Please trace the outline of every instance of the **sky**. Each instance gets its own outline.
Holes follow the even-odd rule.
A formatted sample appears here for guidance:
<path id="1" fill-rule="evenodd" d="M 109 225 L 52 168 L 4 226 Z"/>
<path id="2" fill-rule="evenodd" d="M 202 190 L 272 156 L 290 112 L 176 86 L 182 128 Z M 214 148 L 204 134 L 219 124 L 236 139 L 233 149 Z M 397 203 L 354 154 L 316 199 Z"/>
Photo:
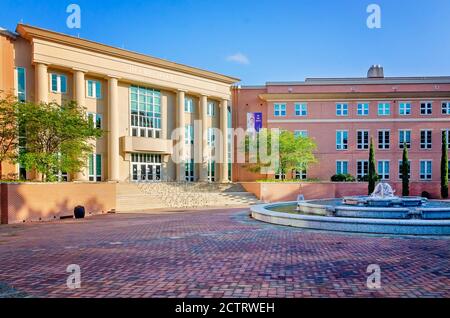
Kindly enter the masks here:
<path id="1" fill-rule="evenodd" d="M 450 0 L 238 0 L 178 0 L 120 1 L 82 0 L 60 1 L 0 0 L 0 27 L 12 30 L 21 22 L 118 47 L 240 78 L 243 85 L 259 85 L 272 81 L 301 81 L 308 77 L 365 77 L 371 64 L 381 64 L 385 70 L 385 76 L 431 76 L 450 75 Z M 69 4 L 77 4 L 80 8 L 81 28 L 69 28 L 66 22 L 70 14 L 65 11 Z M 368 28 L 367 19 L 373 12 L 366 12 L 369 4 L 377 4 L 380 9 L 380 28 Z"/>

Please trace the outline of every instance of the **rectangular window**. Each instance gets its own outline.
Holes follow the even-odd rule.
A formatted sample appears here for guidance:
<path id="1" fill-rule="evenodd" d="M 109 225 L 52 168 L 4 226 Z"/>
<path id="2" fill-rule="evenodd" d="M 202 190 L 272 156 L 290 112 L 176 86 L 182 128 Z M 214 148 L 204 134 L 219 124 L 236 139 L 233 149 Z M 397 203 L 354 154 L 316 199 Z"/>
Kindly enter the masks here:
<path id="1" fill-rule="evenodd" d="M 22 67 L 17 67 L 15 71 L 16 71 L 16 79 L 17 97 L 18 101 L 23 102 L 27 101 L 26 100 L 26 69 Z"/>
<path id="2" fill-rule="evenodd" d="M 207 140 L 208 146 L 213 147 L 215 146 L 216 137 L 215 133 L 214 128 L 209 127 L 207 130 Z"/>
<path id="3" fill-rule="evenodd" d="M 307 105 L 304 103 L 296 103 L 295 106 L 295 115 L 298 116 L 307 116 Z"/>
<path id="4" fill-rule="evenodd" d="M 389 116 L 390 114 L 390 103 L 378 103 L 378 115 L 381 116 Z"/>
<path id="5" fill-rule="evenodd" d="M 214 117 L 215 115 L 215 103 L 213 102 L 208 102 L 207 105 L 207 115 L 211 117 Z"/>
<path id="6" fill-rule="evenodd" d="M 390 170 L 389 161 L 385 160 L 380 160 L 382 161 L 378 161 L 378 174 L 382 180 L 388 180 L 390 177 Z"/>
<path id="7" fill-rule="evenodd" d="M 368 174 L 368 168 L 369 164 L 368 160 L 358 160 L 357 163 L 357 177 L 358 181 L 363 181 Z"/>
<path id="8" fill-rule="evenodd" d="M 399 114 L 402 115 L 410 115 L 411 113 L 411 103 L 403 102 L 399 104 Z"/>
<path id="9" fill-rule="evenodd" d="M 307 170 L 305 169 L 301 170 L 296 170 L 294 171 L 294 175 L 296 180 L 306 180 L 307 178 Z"/>
<path id="10" fill-rule="evenodd" d="M 208 181 L 210 182 L 214 182 L 215 180 L 215 161 L 208 160 Z"/>
<path id="11" fill-rule="evenodd" d="M 388 130 L 379 130 L 378 133 L 378 149 L 389 149 L 390 147 L 390 131 Z"/>
<path id="12" fill-rule="evenodd" d="M 89 162 L 88 166 L 89 172 L 89 181 L 102 181 L 102 158 L 101 154 L 90 154 L 89 157 Z"/>
<path id="13" fill-rule="evenodd" d="M 185 98 L 185 112 L 188 113 L 194 113 L 194 103 L 192 98 Z"/>
<path id="14" fill-rule="evenodd" d="M 102 122 L 103 122 L 102 118 L 102 114 L 92 113 L 88 113 L 88 117 L 89 121 L 94 125 L 92 126 L 98 129 L 102 129 L 103 127 Z"/>
<path id="15" fill-rule="evenodd" d="M 430 102 L 421 102 L 420 111 L 421 114 L 424 115 L 431 115 L 432 113 L 432 103 Z"/>
<path id="16" fill-rule="evenodd" d="M 51 92 L 64 94 L 67 93 L 67 76 L 65 75 L 53 73 L 50 74 L 51 78 Z"/>
<path id="17" fill-rule="evenodd" d="M 423 180 L 431 180 L 432 176 L 432 161 L 430 160 L 421 160 L 420 163 L 420 179 Z"/>
<path id="18" fill-rule="evenodd" d="M 161 95 L 160 91 L 144 87 L 136 86 L 132 85 L 130 88 L 130 99 L 131 121 L 131 136 L 154 138 L 161 138 Z"/>
<path id="19" fill-rule="evenodd" d="M 277 117 L 285 117 L 286 115 L 286 104 L 274 104 L 274 116 Z"/>
<path id="20" fill-rule="evenodd" d="M 399 148 L 402 149 L 404 148 L 404 144 L 406 143 L 407 148 L 411 148 L 411 131 L 409 130 L 399 130 Z"/>
<path id="21" fill-rule="evenodd" d="M 93 98 L 100 99 L 102 98 L 101 87 L 101 82 L 97 80 L 87 80 L 87 97 Z"/>
<path id="22" fill-rule="evenodd" d="M 194 159 L 189 159 L 189 161 L 185 163 L 185 180 L 189 182 L 193 182 L 194 180 Z"/>
<path id="23" fill-rule="evenodd" d="M 368 149 L 369 147 L 369 131 L 367 130 L 361 130 L 357 131 L 357 149 L 361 150 Z"/>
<path id="24" fill-rule="evenodd" d="M 449 115 L 450 115 L 450 102 L 442 102 L 442 106 L 441 110 L 442 114 Z"/>
<path id="25" fill-rule="evenodd" d="M 194 129 L 193 125 L 186 125 L 185 128 L 185 144 L 194 144 Z"/>
<path id="26" fill-rule="evenodd" d="M 336 150 L 347 150 L 348 148 L 348 131 L 344 130 L 339 130 L 337 131 L 336 132 Z"/>
<path id="27" fill-rule="evenodd" d="M 279 169 L 275 174 L 275 179 L 278 180 L 284 180 L 286 177 L 285 173 L 283 172 Z"/>
<path id="28" fill-rule="evenodd" d="M 432 130 L 421 130 L 420 135 L 421 135 L 420 148 L 423 149 L 431 149 L 432 147 Z"/>
<path id="29" fill-rule="evenodd" d="M 348 116 L 348 104 L 344 103 L 339 103 L 337 104 L 336 105 L 336 115 L 339 116 Z"/>
<path id="30" fill-rule="evenodd" d="M 445 131 L 444 129 L 447 141 L 447 145 L 450 149 L 450 138 L 449 140 L 450 136 L 450 129 L 446 129 Z"/>
<path id="31" fill-rule="evenodd" d="M 294 132 L 294 136 L 297 137 L 308 137 L 308 133 L 307 130 L 295 130 Z"/>
<path id="32" fill-rule="evenodd" d="M 357 108 L 357 115 L 360 116 L 368 116 L 369 114 L 369 104 L 367 103 L 358 103 Z"/>
<path id="33" fill-rule="evenodd" d="M 336 174 L 348 174 L 348 161 L 336 161 Z"/>
<path id="34" fill-rule="evenodd" d="M 402 173 L 402 162 L 404 161 L 400 160 L 399 159 L 398 169 L 398 173 L 399 179 L 402 179 L 403 174 Z M 408 161 L 408 176 L 411 177 L 411 161 Z"/>

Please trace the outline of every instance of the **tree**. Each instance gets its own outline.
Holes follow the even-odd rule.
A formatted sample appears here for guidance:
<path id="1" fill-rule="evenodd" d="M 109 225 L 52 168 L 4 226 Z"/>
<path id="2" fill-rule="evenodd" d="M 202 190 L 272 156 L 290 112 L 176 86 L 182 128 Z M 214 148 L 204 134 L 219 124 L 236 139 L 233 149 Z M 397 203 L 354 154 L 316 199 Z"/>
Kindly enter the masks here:
<path id="1" fill-rule="evenodd" d="M 446 131 L 442 131 L 442 144 L 441 165 L 441 197 L 444 198 L 448 198 L 448 144 Z"/>
<path id="2" fill-rule="evenodd" d="M 310 164 L 314 163 L 317 161 L 313 153 L 317 146 L 311 138 L 303 136 L 295 136 L 293 132 L 287 131 L 283 131 L 279 134 L 278 144 L 279 142 L 279 158 L 271 158 L 277 161 L 279 168 L 278 172 L 284 175 L 288 172 L 293 171 L 299 171 L 306 170 Z M 271 157 L 270 149 L 272 149 L 272 131 L 265 129 L 263 129 L 256 134 L 255 138 L 247 137 L 245 141 L 245 151 L 247 155 L 251 149 L 258 150 L 265 146 L 268 151 L 268 156 Z M 260 172 L 260 168 L 269 167 L 271 163 L 262 159 L 259 150 L 256 155 L 255 162 L 244 165 L 248 171 L 255 172 Z"/>
<path id="3" fill-rule="evenodd" d="M 409 173 L 410 169 L 409 165 L 408 150 L 406 142 L 405 142 L 403 146 L 403 151 L 401 168 L 402 180 L 402 195 L 405 196 L 409 196 Z"/>
<path id="4" fill-rule="evenodd" d="M 12 98 L 8 97 L 0 100 L 0 180 L 2 177 L 2 163 L 5 161 L 13 161 L 17 158 L 18 152 L 17 153 L 18 143 L 18 133 L 17 120 L 18 101 Z"/>
<path id="5" fill-rule="evenodd" d="M 373 140 L 372 137 L 370 142 L 369 159 L 369 165 L 368 170 L 369 168 L 368 175 L 368 191 L 369 195 L 372 194 L 375 189 L 375 185 L 378 179 L 378 176 L 376 172 L 375 160 L 375 156 L 373 144 Z"/>
<path id="6" fill-rule="evenodd" d="M 43 175 L 43 181 L 52 181 L 56 180 L 55 173 L 62 171 L 69 173 L 74 173 L 80 171 L 85 164 L 87 155 L 93 151 L 93 146 L 89 141 L 102 135 L 102 131 L 94 127 L 93 123 L 87 117 L 84 109 L 72 101 L 61 106 L 55 103 L 43 103 L 39 104 L 31 103 L 21 103 L 19 114 L 19 125 L 24 132 L 26 142 L 24 151 L 19 153 L 19 161 L 27 170 L 34 169 Z"/>

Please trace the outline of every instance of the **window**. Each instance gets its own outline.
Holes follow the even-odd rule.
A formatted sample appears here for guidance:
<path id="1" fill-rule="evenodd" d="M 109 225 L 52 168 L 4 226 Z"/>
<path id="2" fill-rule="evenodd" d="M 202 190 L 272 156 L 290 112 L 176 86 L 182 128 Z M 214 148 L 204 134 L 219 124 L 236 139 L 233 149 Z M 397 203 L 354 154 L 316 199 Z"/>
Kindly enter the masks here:
<path id="1" fill-rule="evenodd" d="M 390 168 L 389 165 L 389 161 L 385 160 L 382 160 L 378 161 L 378 174 L 382 180 L 387 180 L 390 178 L 390 174 L 389 172 Z"/>
<path id="2" fill-rule="evenodd" d="M 214 128 L 209 127 L 207 130 L 207 142 L 208 146 L 212 147 L 216 146 L 215 145 L 216 138 Z"/>
<path id="3" fill-rule="evenodd" d="M 307 130 L 295 130 L 294 132 L 294 136 L 297 137 L 308 137 L 308 133 Z"/>
<path id="4" fill-rule="evenodd" d="M 420 163 L 420 179 L 423 180 L 431 180 L 432 176 L 432 161 L 430 160 L 421 160 Z"/>
<path id="5" fill-rule="evenodd" d="M 215 115 L 215 108 L 216 110 L 215 103 L 213 102 L 208 102 L 207 105 L 207 115 L 211 117 L 214 117 Z"/>
<path id="6" fill-rule="evenodd" d="M 101 154 L 90 154 L 89 157 L 89 162 L 88 166 L 89 172 L 89 181 L 102 181 L 102 158 Z"/>
<path id="7" fill-rule="evenodd" d="M 361 150 L 370 148 L 369 147 L 369 131 L 367 130 L 361 130 L 357 131 L 357 149 Z"/>
<path id="8" fill-rule="evenodd" d="M 367 103 L 358 103 L 357 108 L 357 115 L 360 116 L 368 116 L 369 114 L 369 104 Z"/>
<path id="9" fill-rule="evenodd" d="M 442 102 L 442 106 L 441 110 L 442 114 L 449 115 L 450 115 L 450 102 Z"/>
<path id="10" fill-rule="evenodd" d="M 298 103 L 296 104 L 295 105 L 295 115 L 298 116 L 307 116 L 307 105 L 304 103 Z"/>
<path id="11" fill-rule="evenodd" d="M 402 149 L 404 148 L 404 144 L 406 143 L 407 148 L 411 148 L 411 131 L 409 130 L 399 130 L 399 148 Z"/>
<path id="12" fill-rule="evenodd" d="M 88 117 L 89 121 L 90 122 L 94 125 L 92 126 L 98 129 L 102 129 L 103 128 L 102 121 L 102 115 L 100 114 L 92 113 L 88 113 Z"/>
<path id="13" fill-rule="evenodd" d="M 194 159 L 189 159 L 188 162 L 185 163 L 185 180 L 189 182 L 193 182 L 194 180 Z"/>
<path id="14" fill-rule="evenodd" d="M 15 69 L 16 75 L 16 81 L 17 95 L 18 101 L 23 102 L 27 101 L 26 100 L 26 69 L 22 67 L 18 67 Z"/>
<path id="15" fill-rule="evenodd" d="M 337 131 L 336 132 L 336 150 L 344 150 L 348 149 L 348 131 L 344 130 L 339 130 Z"/>
<path id="16" fill-rule="evenodd" d="M 162 156 L 157 154 L 143 153 L 131 153 L 131 169 L 132 181 L 139 182 L 156 182 L 161 180 L 162 176 Z"/>
<path id="17" fill-rule="evenodd" d="M 131 86 L 130 89 L 131 117 L 131 132 L 132 136 L 146 137 L 151 138 L 161 138 L 161 95 L 160 91 L 144 87 L 135 86 Z"/>
<path id="18" fill-rule="evenodd" d="M 343 103 L 339 103 L 337 104 L 336 105 L 336 115 L 339 116 L 348 116 L 348 104 Z"/>
<path id="19" fill-rule="evenodd" d="M 450 149 L 450 139 L 449 141 L 450 135 L 450 129 L 446 129 L 445 131 L 444 129 L 447 141 L 447 145 Z"/>
<path id="20" fill-rule="evenodd" d="M 432 147 L 432 131 L 430 130 L 421 130 L 421 140 L 420 145 L 421 149 L 431 149 Z"/>
<path id="21" fill-rule="evenodd" d="M 275 179 L 278 180 L 284 180 L 286 177 L 285 173 L 283 171 L 279 170 L 275 173 Z"/>
<path id="22" fill-rule="evenodd" d="M 404 161 L 400 160 L 399 159 L 398 170 L 398 175 L 399 179 L 402 179 L 403 174 L 402 173 L 402 162 Z M 411 177 L 411 161 L 408 161 L 408 176 Z"/>
<path id="23" fill-rule="evenodd" d="M 188 113 L 194 113 L 194 103 L 192 98 L 185 98 L 185 112 Z"/>
<path id="24" fill-rule="evenodd" d="M 336 161 L 336 174 L 347 174 L 348 172 L 348 161 Z"/>
<path id="25" fill-rule="evenodd" d="M 60 93 L 64 94 L 67 93 L 67 79 L 66 75 L 51 73 L 51 91 L 55 93 Z"/>
<path id="26" fill-rule="evenodd" d="M 390 115 L 390 103 L 379 103 L 378 106 L 378 115 L 381 116 L 386 116 Z"/>
<path id="27" fill-rule="evenodd" d="M 186 125 L 185 128 L 185 144 L 194 144 L 194 129 L 193 125 Z"/>
<path id="28" fill-rule="evenodd" d="M 215 161 L 208 160 L 208 181 L 210 182 L 214 182 L 215 180 Z"/>
<path id="29" fill-rule="evenodd" d="M 295 170 L 294 172 L 294 176 L 296 180 L 306 180 L 307 178 L 307 173 L 306 169 L 302 169 L 304 170 Z"/>
<path id="30" fill-rule="evenodd" d="M 87 80 L 87 97 L 99 99 L 102 97 L 101 88 L 101 82 L 97 80 Z"/>
<path id="31" fill-rule="evenodd" d="M 390 131 L 388 130 L 379 130 L 378 133 L 378 149 L 389 149 L 390 147 Z"/>
<path id="32" fill-rule="evenodd" d="M 410 103 L 403 102 L 399 104 L 399 114 L 402 115 L 410 115 L 411 113 L 411 105 Z"/>
<path id="33" fill-rule="evenodd" d="M 432 103 L 430 102 L 422 102 L 420 108 L 420 113 L 423 115 L 431 115 L 432 113 Z"/>
<path id="34" fill-rule="evenodd" d="M 358 181 L 363 181 L 366 175 L 367 176 L 368 174 L 368 170 L 369 164 L 368 160 L 358 160 L 357 163 L 357 177 Z"/>
<path id="35" fill-rule="evenodd" d="M 274 116 L 277 117 L 282 117 L 286 116 L 286 104 L 274 104 Z"/>

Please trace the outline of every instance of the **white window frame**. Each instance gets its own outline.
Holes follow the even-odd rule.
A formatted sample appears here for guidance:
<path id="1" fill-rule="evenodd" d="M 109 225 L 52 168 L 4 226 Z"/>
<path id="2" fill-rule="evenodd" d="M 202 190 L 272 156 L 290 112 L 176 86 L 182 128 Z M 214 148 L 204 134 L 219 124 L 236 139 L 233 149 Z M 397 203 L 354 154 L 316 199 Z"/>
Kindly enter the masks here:
<path id="1" fill-rule="evenodd" d="M 391 135 L 390 133 L 390 129 L 381 129 L 377 131 L 378 147 L 379 150 L 389 150 L 390 148 L 390 139 Z M 382 141 L 380 144 L 380 131 L 382 134 Z M 386 144 L 386 132 L 388 135 L 388 141 Z"/>
<path id="2" fill-rule="evenodd" d="M 207 116 L 211 117 L 215 117 L 216 113 L 216 107 L 214 102 L 209 101 L 208 103 L 207 101 Z"/>
<path id="3" fill-rule="evenodd" d="M 284 103 L 275 103 L 274 106 L 274 117 L 286 117 L 286 104 Z"/>
<path id="4" fill-rule="evenodd" d="M 420 132 L 420 149 L 425 150 L 431 150 L 432 148 L 432 130 L 430 129 L 421 129 Z M 423 143 L 422 140 L 422 133 L 425 133 L 425 140 Z M 427 136 L 428 136 L 427 132 L 430 132 L 429 136 L 430 138 L 429 142 Z"/>
<path id="5" fill-rule="evenodd" d="M 382 180 L 388 180 L 390 179 L 391 169 L 390 164 L 390 160 L 378 160 L 377 165 L 377 172 L 381 179 Z M 382 168 L 380 172 L 380 163 Z M 386 166 L 388 171 L 386 173 Z"/>
<path id="6" fill-rule="evenodd" d="M 369 161 L 367 160 L 357 160 L 356 167 L 356 171 L 357 179 L 358 181 L 362 181 L 365 176 L 368 175 L 369 165 Z M 364 170 L 365 163 L 366 164 L 367 170 L 365 174 L 364 172 L 365 168 Z M 359 172 L 359 165 L 361 168 L 361 172 Z"/>
<path id="7" fill-rule="evenodd" d="M 401 170 L 402 160 L 398 160 L 398 177 L 400 181 L 402 178 L 402 174 Z M 412 171 L 411 167 L 412 163 L 411 165 L 411 160 L 408 160 L 409 166 L 409 177 L 411 180 L 411 169 Z"/>
<path id="8" fill-rule="evenodd" d="M 356 143 L 357 141 L 357 149 L 360 150 L 365 150 L 369 149 L 369 148 L 370 130 L 357 130 Z M 362 134 L 361 139 L 362 143 L 361 144 L 358 142 L 359 136 L 357 136 L 361 133 Z M 367 133 L 367 140 L 364 139 L 364 133 Z"/>
<path id="9" fill-rule="evenodd" d="M 207 133 L 207 143 L 209 147 L 215 147 L 216 143 L 216 139 L 215 128 L 209 127 L 208 126 Z"/>
<path id="10" fill-rule="evenodd" d="M 307 104 L 305 103 L 295 103 L 295 116 L 304 117 L 308 115 Z"/>
<path id="11" fill-rule="evenodd" d="M 101 99 L 102 99 L 102 82 L 98 80 L 91 79 L 87 79 L 86 82 L 86 95 L 88 98 Z M 89 95 L 89 86 L 92 85 L 92 95 Z M 99 96 L 97 96 L 97 84 L 99 87 Z"/>
<path id="12" fill-rule="evenodd" d="M 357 115 L 360 116 L 367 116 L 369 115 L 370 103 L 366 102 L 358 102 L 357 107 Z"/>
<path id="13" fill-rule="evenodd" d="M 304 137 L 308 137 L 308 131 L 306 130 L 295 130 L 294 132 L 294 136 L 297 137 L 301 136 Z"/>
<path id="14" fill-rule="evenodd" d="M 67 75 L 59 73 L 51 72 L 50 75 L 49 80 L 50 78 L 50 90 L 52 93 L 63 94 L 67 94 L 68 80 L 68 79 Z M 66 82 L 66 90 L 64 91 L 61 90 L 61 78 L 64 77 Z M 57 85 L 57 89 L 55 90 L 53 90 L 52 80 L 52 76 L 55 75 L 56 77 Z"/>
<path id="15" fill-rule="evenodd" d="M 336 174 L 348 174 L 349 169 L 349 161 L 347 160 L 336 160 Z M 345 170 L 344 172 L 344 167 L 346 168 Z"/>
<path id="16" fill-rule="evenodd" d="M 190 158 L 186 163 L 185 161 L 185 181 L 190 182 L 194 182 L 195 180 L 195 166 L 194 159 Z"/>
<path id="17" fill-rule="evenodd" d="M 432 160 L 425 159 L 421 159 L 419 165 L 419 179 L 424 181 L 428 180 L 432 180 L 433 167 L 433 163 Z M 422 171 L 422 163 L 424 163 L 424 171 Z M 428 174 L 428 167 L 430 171 Z"/>
<path id="18" fill-rule="evenodd" d="M 450 101 L 442 101 L 441 106 L 441 114 L 446 115 L 450 115 Z"/>
<path id="19" fill-rule="evenodd" d="M 185 101 L 184 110 L 185 113 L 194 113 L 194 102 L 193 98 L 189 97 L 185 97 Z"/>
<path id="20" fill-rule="evenodd" d="M 27 97 L 27 71 L 25 67 L 17 66 L 14 70 L 15 90 L 16 96 L 19 101 L 21 101 L 19 96 L 20 96 L 21 93 L 24 96 L 23 101 L 26 101 Z M 23 70 L 24 72 L 24 91 L 22 92 L 19 91 L 19 69 Z"/>
<path id="21" fill-rule="evenodd" d="M 307 178 L 307 171 L 308 170 L 304 169 L 299 171 L 297 170 L 294 171 L 294 176 L 296 180 L 306 180 Z"/>
<path id="22" fill-rule="evenodd" d="M 412 115 L 411 114 L 412 109 L 411 106 L 411 102 L 400 102 L 399 105 L 399 115 L 404 116 Z"/>
<path id="23" fill-rule="evenodd" d="M 92 119 L 93 126 L 98 129 L 103 129 L 103 115 L 98 113 L 91 112 L 87 112 L 88 120 L 90 116 L 92 116 L 91 121 Z M 100 119 L 100 127 L 97 127 L 97 119 Z"/>
<path id="24" fill-rule="evenodd" d="M 432 115 L 433 102 L 431 101 L 421 101 L 420 104 L 420 115 L 425 115 L 427 116 Z M 421 107 L 424 106 L 425 104 L 425 107 Z M 424 111 L 425 113 L 421 112 Z M 429 110 L 429 114 L 428 112 Z"/>
<path id="25" fill-rule="evenodd" d="M 92 174 L 90 173 L 90 169 L 89 164 L 88 164 L 88 177 L 89 181 L 94 182 L 101 182 L 103 179 L 103 163 L 104 165 L 103 155 L 98 153 L 91 153 L 90 155 L 94 156 L 93 157 L 93 169 L 94 173 Z M 97 156 L 100 156 L 101 160 L 100 158 L 101 163 L 100 174 L 98 173 L 97 168 Z M 88 157 L 88 163 L 89 163 L 89 159 Z M 92 177 L 92 181 L 91 179 Z"/>
<path id="26" fill-rule="evenodd" d="M 343 117 L 344 117 L 348 116 L 349 112 L 349 108 L 348 103 L 340 102 L 342 103 L 336 103 L 336 116 Z"/>
<path id="27" fill-rule="evenodd" d="M 390 116 L 391 114 L 391 103 L 389 102 L 378 102 L 377 108 L 377 112 L 378 116 Z M 381 110 L 380 108 L 381 106 Z"/>
<path id="28" fill-rule="evenodd" d="M 194 126 L 190 124 L 186 124 L 188 125 L 185 125 L 185 144 L 189 144 L 193 145 L 194 143 Z"/>
<path id="29" fill-rule="evenodd" d="M 404 143 L 406 142 L 408 150 L 409 149 L 411 148 L 411 129 L 399 129 L 398 131 L 398 135 L 399 149 L 403 149 L 404 147 Z M 406 137 L 409 133 L 409 140 L 408 142 Z M 403 132 L 403 141 L 401 137 L 401 136 Z"/>
<path id="30" fill-rule="evenodd" d="M 336 150 L 341 151 L 349 150 L 348 149 L 348 142 L 349 144 L 348 135 L 348 130 L 336 130 Z M 344 142 L 345 138 L 345 134 L 347 135 L 346 142 L 346 143 Z M 340 140 L 338 140 L 338 135 L 340 132 Z"/>
<path id="31" fill-rule="evenodd" d="M 447 147 L 449 147 L 450 149 L 450 139 L 449 141 L 450 135 L 450 129 L 442 129 L 442 131 L 445 131 L 447 142 Z M 442 137 L 442 132 L 441 134 L 441 139 Z M 442 139 L 441 142 L 442 144 Z"/>

